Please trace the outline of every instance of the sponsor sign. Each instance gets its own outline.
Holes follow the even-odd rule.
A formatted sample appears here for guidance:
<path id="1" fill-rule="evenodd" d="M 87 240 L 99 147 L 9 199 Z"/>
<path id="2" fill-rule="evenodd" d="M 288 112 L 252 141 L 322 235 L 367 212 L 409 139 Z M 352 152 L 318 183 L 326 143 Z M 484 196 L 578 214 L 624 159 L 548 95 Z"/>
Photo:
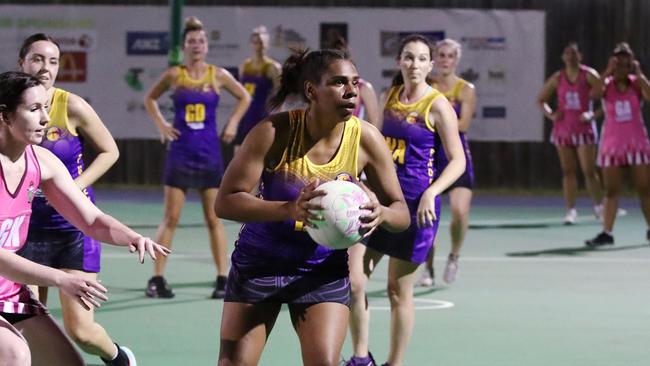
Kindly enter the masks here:
<path id="1" fill-rule="evenodd" d="M 170 43 L 169 32 L 126 32 L 126 51 L 127 55 L 167 55 Z"/>

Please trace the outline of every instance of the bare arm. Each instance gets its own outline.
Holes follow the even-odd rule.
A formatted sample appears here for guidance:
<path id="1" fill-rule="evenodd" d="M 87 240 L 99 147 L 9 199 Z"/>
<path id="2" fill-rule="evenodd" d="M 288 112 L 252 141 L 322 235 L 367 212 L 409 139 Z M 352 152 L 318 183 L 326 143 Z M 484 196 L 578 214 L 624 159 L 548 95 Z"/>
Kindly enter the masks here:
<path id="1" fill-rule="evenodd" d="M 398 232 L 407 229 L 410 224 L 410 219 L 409 212 L 402 193 L 396 173 L 391 154 L 381 133 L 372 125 L 365 123 L 362 126 L 361 147 L 364 155 L 361 160 L 367 161 L 364 168 L 370 186 L 376 195 L 381 206 L 381 211 L 375 226 L 380 225 L 390 232 Z"/>
<path id="2" fill-rule="evenodd" d="M 176 139 L 180 136 L 180 132 L 167 122 L 160 111 L 157 99 L 164 93 L 172 87 L 173 83 L 178 74 L 178 68 L 174 67 L 164 72 L 161 76 L 152 86 L 147 92 L 144 97 L 144 105 L 147 112 L 158 130 L 159 130 L 161 142 L 164 142 L 168 140 L 172 141 Z"/>
<path id="3" fill-rule="evenodd" d="M 0 275 L 13 281 L 19 283 L 51 287 L 52 286 L 61 288 L 65 293 L 74 298 L 87 309 L 91 309 L 87 303 L 89 303 L 96 307 L 101 305 L 94 299 L 108 300 L 104 294 L 108 290 L 96 281 L 92 280 L 85 280 L 57 269 L 35 263 L 7 250 L 0 248 Z"/>
<path id="4" fill-rule="evenodd" d="M 367 81 L 362 84 L 362 86 L 359 91 L 359 93 L 363 102 L 365 110 L 365 114 L 364 119 L 374 125 L 379 127 L 379 108 L 377 96 L 372 85 Z"/>
<path id="5" fill-rule="evenodd" d="M 459 131 L 463 132 L 467 132 L 469 129 L 475 112 L 476 106 L 476 94 L 474 85 L 470 83 L 466 83 L 463 87 L 460 94 L 461 102 L 461 113 L 460 117 L 458 121 L 458 127 Z"/>
<path id="6" fill-rule="evenodd" d="M 379 107 L 380 111 L 378 117 L 376 126 L 379 131 L 381 131 L 383 126 L 383 117 L 384 119 L 383 111 L 385 107 L 387 101 L 388 95 L 388 91 L 387 91 L 380 93 L 379 100 Z"/>
<path id="7" fill-rule="evenodd" d="M 594 100 L 598 100 L 602 98 L 604 90 L 604 85 L 603 81 L 597 71 L 591 68 L 587 68 L 586 81 L 590 87 L 590 91 L 589 95 L 590 99 Z"/>
<path id="8" fill-rule="evenodd" d="M 105 173 L 117 160 L 119 156 L 119 152 L 114 139 L 106 127 L 90 105 L 83 99 L 78 96 L 71 93 L 69 96 L 68 109 L 68 115 L 70 121 L 92 146 L 97 154 L 95 158 L 76 179 L 75 182 L 79 188 L 83 189 L 91 185 Z"/>
<path id="9" fill-rule="evenodd" d="M 557 118 L 557 111 L 553 111 L 551 107 L 549 106 L 548 101 L 555 91 L 559 83 L 559 77 L 560 73 L 556 72 L 546 81 L 538 97 L 537 102 L 538 106 L 542 111 L 545 117 L 554 122 Z"/>
<path id="10" fill-rule="evenodd" d="M 455 112 L 449 103 L 445 98 L 436 98 L 431 109 L 431 115 L 435 123 L 435 127 L 441 139 L 445 153 L 448 158 L 448 164 L 438 177 L 427 190 L 435 195 L 439 195 L 460 177 L 465 170 L 465 154 L 459 137 L 457 120 Z"/>
<path id="11" fill-rule="evenodd" d="M 443 170 L 439 176 L 423 193 L 417 208 L 417 214 L 418 226 L 423 227 L 431 226 L 436 219 L 435 204 L 435 198 L 459 178 L 465 169 L 465 157 L 458 131 L 458 123 L 455 112 L 446 98 L 441 97 L 434 99 L 429 118 L 434 121 L 437 132 L 441 138 L 444 150 L 448 158 L 448 164 Z"/>
<path id="12" fill-rule="evenodd" d="M 224 142 L 231 143 L 236 135 L 238 125 L 242 117 L 243 117 L 251 102 L 251 97 L 242 84 L 237 81 L 226 69 L 219 68 L 216 77 L 218 84 L 223 86 L 226 90 L 238 100 L 233 111 L 224 128 L 222 138 Z"/>
<path id="13" fill-rule="evenodd" d="M 641 91 L 642 96 L 645 101 L 650 101 L 650 83 L 647 78 L 642 71 L 639 63 L 637 60 L 633 60 L 636 78 L 635 82 Z"/>
<path id="14" fill-rule="evenodd" d="M 273 116 L 273 120 L 262 121 L 251 130 L 225 172 L 215 204 L 215 212 L 219 217 L 244 222 L 281 221 L 295 218 L 296 207 L 294 207 L 293 202 L 283 201 L 270 201 L 259 198 L 251 193 L 259 181 L 268 155 L 271 151 L 277 133 L 278 125 L 282 124 L 282 118 L 288 118 L 287 113 L 283 113 Z"/>
<path id="15" fill-rule="evenodd" d="M 74 184 L 64 165 L 48 150 L 35 146 L 34 149 L 40 164 L 42 181 L 41 187 L 52 206 L 76 227 L 86 234 L 100 241 L 120 246 L 128 246 L 130 251 L 138 251 L 141 263 L 143 261 L 145 250 L 154 259 L 157 254 L 167 255 L 168 250 L 132 230 L 111 216 L 104 213 L 91 202 Z"/>
<path id="16" fill-rule="evenodd" d="M 272 81 L 273 85 L 273 90 L 270 94 L 270 95 L 274 95 L 278 88 L 280 83 L 281 70 L 281 66 L 278 62 L 274 61 L 273 62 L 271 66 L 267 68 L 267 74 L 266 76 Z"/>

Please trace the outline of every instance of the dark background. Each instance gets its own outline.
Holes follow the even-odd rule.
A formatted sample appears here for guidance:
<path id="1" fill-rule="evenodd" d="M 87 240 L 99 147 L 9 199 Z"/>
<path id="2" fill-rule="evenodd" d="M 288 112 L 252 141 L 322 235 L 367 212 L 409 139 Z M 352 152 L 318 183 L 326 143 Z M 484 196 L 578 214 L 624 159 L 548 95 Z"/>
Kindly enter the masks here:
<path id="1" fill-rule="evenodd" d="M 186 0 L 185 5 L 275 6 L 360 7 L 416 7 L 434 9 L 459 8 L 524 10 L 540 10 L 546 12 L 546 77 L 563 66 L 560 57 L 563 47 L 570 41 L 577 41 L 582 48 L 584 63 L 602 71 L 615 44 L 621 41 L 628 41 L 635 52 L 646 74 L 650 74 L 650 27 L 642 26 L 650 17 L 650 1 L 638 0 L 436 0 L 431 1 L 413 0 L 359 0 L 355 1 L 317 0 L 253 1 L 249 0 L 229 1 L 208 1 Z M 493 189 L 560 189 L 561 172 L 554 147 L 549 142 L 471 142 L 478 188 Z M 154 185 L 160 184 L 165 148 L 156 140 L 118 140 L 122 158 L 99 182 L 103 184 Z M 167 5 L 168 1 L 29 1 L 8 1 L 0 0 L 0 4 L 47 4 L 138 5 Z M 547 140 L 551 126 L 548 120 L 545 124 L 545 139 Z M 644 109 L 646 121 L 650 120 L 647 107 Z"/>

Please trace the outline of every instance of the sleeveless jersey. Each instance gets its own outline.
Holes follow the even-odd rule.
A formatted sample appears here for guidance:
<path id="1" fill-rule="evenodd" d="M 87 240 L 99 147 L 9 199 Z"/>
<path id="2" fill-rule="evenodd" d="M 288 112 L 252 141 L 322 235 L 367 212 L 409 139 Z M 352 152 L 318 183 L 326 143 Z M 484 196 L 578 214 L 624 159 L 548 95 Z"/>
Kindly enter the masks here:
<path id="1" fill-rule="evenodd" d="M 603 101 L 605 115 L 598 155 L 598 162 L 599 166 L 643 165 L 650 164 L 650 144 L 642 116 L 641 92 L 635 84 L 636 76 L 629 75 L 629 85 L 625 91 L 621 91 L 617 88 L 613 78 L 609 77 L 605 80 L 606 86 Z"/>
<path id="2" fill-rule="evenodd" d="M 434 164 L 434 157 L 437 147 L 435 141 L 435 131 L 433 123 L 429 119 L 429 114 L 433 101 L 443 95 L 434 88 L 417 102 L 405 105 L 398 100 L 404 86 L 390 88 L 384 111 L 384 120 L 382 131 L 392 155 L 396 168 L 398 178 L 406 200 L 414 200 L 419 198 L 422 193 L 438 176 Z"/>
<path id="3" fill-rule="evenodd" d="M 40 145 L 49 150 L 61 160 L 74 180 L 85 170 L 83 159 L 83 141 L 74 128 L 69 124 L 68 113 L 68 104 L 69 92 L 55 88 L 49 111 L 50 121 L 46 128 L 46 133 Z M 44 196 L 39 192 L 33 202 L 33 211 L 29 230 L 77 231 L 77 229 L 64 218 L 49 204 Z M 86 187 L 83 191 L 94 203 L 94 195 L 91 187 Z"/>
<path id="4" fill-rule="evenodd" d="M 25 150 L 23 157 L 25 161 L 25 170 L 19 183 L 14 192 L 9 192 L 2 170 L 2 179 L 0 191 L 0 242 L 1 250 L 15 252 L 23 246 L 26 240 L 32 209 L 32 202 L 41 181 L 41 173 L 39 164 L 32 146 L 28 146 Z M 13 313 L 40 313 L 45 312 L 43 308 L 35 305 L 32 301 L 31 292 L 23 285 L 0 276 L 0 312 Z"/>
<path id="5" fill-rule="evenodd" d="M 243 225 L 232 256 L 233 265 L 245 271 L 259 275 L 292 275 L 311 272 L 316 273 L 323 270 L 330 274 L 348 274 L 347 250 L 333 250 L 317 244 L 308 235 L 300 222 L 290 221 L 282 222 L 268 222 L 248 223 Z M 263 199 L 271 201 L 292 201 L 296 199 L 301 189 L 315 177 L 322 181 L 340 180 L 356 181 L 359 173 L 357 163 L 361 130 L 361 121 L 354 116 L 346 121 L 340 146 L 332 159 L 327 163 L 320 165 L 311 162 L 303 145 L 306 128 L 305 110 L 294 110 L 289 112 L 290 133 L 280 162 L 273 168 L 267 169 L 263 172 L 259 189 L 260 195 Z"/>
<path id="6" fill-rule="evenodd" d="M 242 74 L 240 80 L 246 90 L 252 97 L 251 103 L 245 114 L 242 118 L 238 127 L 238 138 L 242 140 L 246 135 L 254 126 L 268 115 L 267 102 L 273 89 L 273 80 L 267 77 L 268 69 L 273 66 L 273 61 L 266 56 L 262 65 L 254 65 L 252 59 L 247 59 L 244 63 L 242 69 Z"/>
<path id="7" fill-rule="evenodd" d="M 472 188 L 474 184 L 474 175 L 471 152 L 469 146 L 468 139 L 465 132 L 459 130 L 459 135 L 466 159 L 466 166 L 464 174 L 450 187 L 462 186 L 468 188 Z M 462 104 L 460 100 L 460 95 L 463 88 L 467 83 L 464 79 L 458 79 L 454 86 L 447 92 L 442 94 L 448 99 L 454 110 L 458 119 L 460 120 Z M 436 135 L 436 142 L 439 146 L 436 166 L 438 172 L 440 172 L 448 165 L 448 159 L 444 151 L 442 142 L 438 133 Z M 434 83 L 432 87 L 437 88 L 438 85 Z"/>
<path id="8" fill-rule="evenodd" d="M 573 82 L 570 81 L 564 69 L 560 71 L 559 83 L 556 90 L 557 98 L 557 110 L 561 112 L 561 117 L 554 122 L 551 138 L 553 143 L 560 145 L 572 145 L 595 144 L 597 140 L 596 126 L 594 120 L 586 122 L 581 121 L 580 117 L 582 113 L 592 110 L 592 104 L 589 97 L 590 90 L 591 88 L 587 81 L 588 68 L 584 65 L 580 65 L 577 79 Z"/>
<path id="9" fill-rule="evenodd" d="M 220 142 L 218 137 L 216 111 L 219 101 L 218 89 L 215 84 L 216 66 L 208 65 L 207 69 L 201 79 L 194 79 L 190 77 L 185 66 L 180 66 L 180 72 L 174 84 L 174 90 L 172 96 L 174 111 L 174 128 L 180 131 L 180 137 L 170 143 L 167 159 L 173 164 L 179 164 L 197 170 L 213 170 L 221 168 L 221 159 Z"/>

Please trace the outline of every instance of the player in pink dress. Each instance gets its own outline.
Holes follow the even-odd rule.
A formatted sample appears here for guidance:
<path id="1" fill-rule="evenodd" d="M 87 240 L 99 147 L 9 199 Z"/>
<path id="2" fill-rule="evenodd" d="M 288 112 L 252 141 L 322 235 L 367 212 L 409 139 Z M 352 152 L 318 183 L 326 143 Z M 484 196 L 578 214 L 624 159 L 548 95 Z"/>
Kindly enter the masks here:
<path id="1" fill-rule="evenodd" d="M 615 244 L 612 232 L 618 207 L 618 199 L 623 183 L 623 168 L 628 168 L 640 198 L 641 206 L 648 228 L 645 236 L 650 242 L 650 143 L 641 113 L 642 100 L 650 101 L 650 83 L 640 68 L 639 62 L 635 60 L 634 54 L 627 43 L 619 43 L 614 50 L 614 54 L 610 59 L 606 70 L 603 74 L 599 97 L 602 97 L 605 116 L 598 152 L 598 165 L 602 168 L 606 193 L 604 202 L 603 231 L 592 239 L 585 241 L 589 247 Z"/>
<path id="2" fill-rule="evenodd" d="M 594 213 L 599 219 L 602 211 L 601 202 L 602 198 L 601 185 L 599 181 L 595 163 L 598 137 L 590 99 L 594 99 L 597 93 L 599 74 L 593 69 L 581 64 L 582 57 L 577 44 L 572 42 L 565 47 L 562 56 L 565 68 L 555 73 L 546 81 L 538 98 L 538 104 L 547 118 L 553 122 L 553 128 L 551 134 L 551 142 L 556 146 L 563 175 L 562 182 L 563 192 L 567 208 L 567 213 L 565 217 L 565 224 L 574 224 L 577 218 L 576 204 L 577 179 L 576 174 L 578 163 L 585 178 L 585 184 L 594 205 Z M 554 111 L 547 103 L 554 92 L 557 96 L 557 105 Z"/>
<path id="3" fill-rule="evenodd" d="M 128 247 L 132 251 L 138 251 L 141 263 L 147 251 L 155 260 L 156 254 L 166 255 L 168 250 L 133 231 L 110 216 L 103 213 L 77 188 L 64 165 L 58 158 L 46 149 L 36 145 L 42 141 L 49 118 L 45 107 L 48 99 L 46 90 L 39 78 L 20 72 L 7 72 L 0 75 L 0 183 L 0 266 L 0 363 L 12 365 L 84 365 L 83 360 L 72 344 L 48 313 L 47 309 L 35 298 L 25 283 L 59 287 L 66 295 L 78 300 L 87 310 L 92 306 L 99 306 L 98 299 L 105 300 L 103 293 L 107 290 L 93 279 L 88 279 L 34 263 L 15 254 L 25 243 L 31 215 L 31 205 L 39 186 L 56 210 L 65 214 L 65 218 L 85 233 L 100 241 Z"/>

